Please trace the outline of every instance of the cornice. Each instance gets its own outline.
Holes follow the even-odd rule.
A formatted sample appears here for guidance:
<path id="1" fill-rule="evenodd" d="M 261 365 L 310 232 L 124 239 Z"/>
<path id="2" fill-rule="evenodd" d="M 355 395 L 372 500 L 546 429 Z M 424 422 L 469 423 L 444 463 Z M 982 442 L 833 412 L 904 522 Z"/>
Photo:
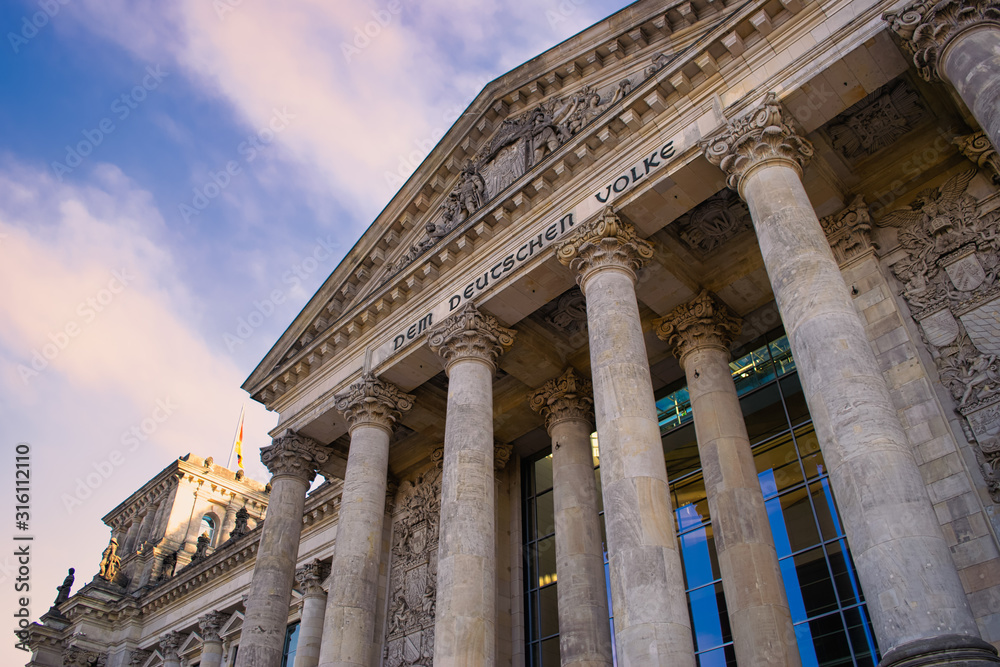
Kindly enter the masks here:
<path id="1" fill-rule="evenodd" d="M 335 371 L 327 362 L 332 358 L 343 360 L 348 349 L 360 350 L 377 339 L 377 325 L 390 315 L 397 317 L 415 303 L 423 303 L 430 284 L 438 285 L 474 251 L 481 252 L 483 245 L 510 225 L 533 213 L 544 201 L 547 208 L 554 206 L 552 196 L 559 190 L 579 189 L 577 179 L 581 164 L 588 167 L 612 149 L 649 134 L 649 124 L 679 124 L 677 111 L 688 115 L 696 105 L 702 105 L 724 85 L 719 73 L 745 67 L 743 53 L 748 59 L 770 49 L 766 45 L 792 38 L 781 33 L 766 37 L 804 9 L 810 15 L 802 20 L 811 23 L 823 16 L 824 8 L 813 2 L 803 7 L 796 2 L 787 2 L 779 15 L 767 16 L 763 2 L 749 2 L 736 9 L 696 44 L 660 71 L 634 88 L 632 92 L 505 190 L 382 287 L 354 303 L 341 317 L 271 373 L 252 375 L 243 386 L 258 400 L 281 412 L 300 396 L 334 373 L 343 374 L 340 365 Z M 737 115 L 737 109 L 760 99 L 756 90 L 774 86 L 773 80 L 783 80 L 787 67 L 732 104 L 734 110 L 727 109 L 727 115 Z M 885 6 L 873 5 L 875 22 Z M 300 324 L 311 317 L 307 308 L 298 319 Z M 732 35 L 748 35 L 736 41 Z M 673 161 L 682 163 L 680 153 Z M 862 22 L 868 26 L 867 12 Z"/>
<path id="2" fill-rule="evenodd" d="M 423 280 L 436 278 L 438 267 L 456 262 L 479 236 L 490 236 L 530 209 L 531 198 L 540 198 L 536 183 L 545 191 L 553 185 L 543 177 L 569 174 L 582 163 L 589 166 L 602 144 L 617 143 L 625 127 L 636 131 L 647 122 L 642 115 L 651 109 L 657 114 L 682 101 L 696 85 L 716 75 L 719 69 L 761 39 L 750 19 L 763 12 L 764 0 L 752 0 L 740 6 L 732 4 L 677 30 L 680 37 L 723 17 L 723 22 L 711 29 L 708 37 L 694 43 L 668 66 L 639 85 L 631 93 L 590 124 L 579 136 L 526 174 L 432 249 L 436 262 L 421 262 L 422 276 L 412 270 L 405 271 L 365 299 L 351 305 L 347 311 L 330 316 L 323 331 L 308 335 L 310 342 L 291 358 L 280 359 L 320 314 L 326 302 L 335 297 L 333 284 L 344 285 L 349 275 L 368 263 L 374 233 L 393 235 L 383 223 L 398 216 L 390 226 L 395 226 L 406 212 L 392 209 L 397 200 L 405 200 L 414 179 L 440 185 L 432 198 L 424 193 L 426 211 L 457 177 L 461 165 L 452 160 L 455 171 L 452 179 L 442 179 L 438 173 L 446 161 L 439 152 L 467 140 L 474 120 L 489 117 L 486 100 L 492 100 L 500 83 L 510 86 L 508 80 L 527 65 L 497 80 L 482 92 L 461 121 L 455 125 L 355 247 L 242 386 L 270 407 L 276 395 L 282 393 L 315 365 L 358 337 L 364 328 L 380 321 L 392 310 L 392 303 L 422 288 Z M 658 19 L 665 12 L 660 9 L 623 27 L 614 25 L 605 44 L 616 42 L 622 45 L 607 49 L 612 62 L 647 48 L 651 56 L 659 42 L 648 38 L 642 48 L 627 48 L 623 35 Z M 604 67 L 605 55 L 599 60 L 578 54 L 566 59 L 572 63 L 556 66 L 573 70 L 573 84 Z M 520 91 L 530 84 L 526 83 L 509 93 L 505 116 L 547 99 L 544 94 Z M 770 29 L 782 23 L 802 7 L 796 0 L 786 0 L 788 8 L 763 22 Z M 411 211 L 409 222 L 394 231 L 396 243 L 405 227 L 412 227 L 419 216 Z M 750 34 L 742 39 L 735 27 L 741 22 L 751 26 Z M 608 30 L 608 20 L 587 31 L 595 34 Z M 678 17 L 677 8 L 691 3 L 672 3 L 666 13 Z M 590 58 L 593 71 L 579 65 Z M 484 141 L 492 135 L 492 130 L 481 134 Z M 547 58 L 551 51 L 528 64 Z M 636 7 L 624 10 L 635 16 Z M 568 87 L 565 79 L 558 89 Z"/>

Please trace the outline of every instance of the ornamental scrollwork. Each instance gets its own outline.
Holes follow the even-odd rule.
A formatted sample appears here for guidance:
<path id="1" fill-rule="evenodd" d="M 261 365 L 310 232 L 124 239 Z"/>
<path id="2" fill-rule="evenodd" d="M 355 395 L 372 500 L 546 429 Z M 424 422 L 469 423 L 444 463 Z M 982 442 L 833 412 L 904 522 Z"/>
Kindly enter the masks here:
<path id="1" fill-rule="evenodd" d="M 775 92 L 768 92 L 761 104 L 747 114 L 732 121 L 722 133 L 699 143 L 709 161 L 718 166 L 726 173 L 728 186 L 741 194 L 740 185 L 743 177 L 751 167 L 769 160 L 782 160 L 796 165 L 802 170 L 815 153 L 811 142 L 799 135 L 785 119 Z"/>
<path id="2" fill-rule="evenodd" d="M 391 431 L 403 413 L 409 411 L 413 407 L 414 396 L 400 391 L 395 385 L 383 381 L 371 373 L 364 373 L 358 382 L 351 385 L 348 391 L 335 397 L 336 407 L 344 416 L 351 428 L 364 424 L 379 426 Z"/>
<path id="3" fill-rule="evenodd" d="M 431 349 L 442 357 L 448 365 L 455 361 L 472 358 L 483 360 L 494 367 L 498 357 L 513 345 L 516 332 L 501 326 L 495 318 L 480 313 L 471 301 L 466 303 L 462 310 L 446 319 L 428 334 L 428 344 Z"/>
<path id="4" fill-rule="evenodd" d="M 726 348 L 740 333 L 743 321 L 727 307 L 707 291 L 703 291 L 690 301 L 677 307 L 666 316 L 653 321 L 657 336 L 672 348 L 676 357 L 681 360 L 689 352 L 700 347 L 711 346 Z"/>
<path id="5" fill-rule="evenodd" d="M 571 366 L 560 377 L 549 380 L 541 387 L 528 395 L 529 407 L 544 418 L 546 427 L 550 431 L 555 424 L 568 420 L 581 420 L 593 424 L 593 389 L 591 381 L 579 376 Z"/>
<path id="6" fill-rule="evenodd" d="M 318 468 L 326 462 L 329 456 L 327 449 L 311 438 L 302 435 L 294 431 L 288 430 L 283 435 L 273 439 L 272 444 L 261 449 L 261 461 L 274 476 L 281 474 L 293 475 L 310 482 L 314 479 Z"/>
<path id="7" fill-rule="evenodd" d="M 560 262 L 569 267 L 577 273 L 577 282 L 582 286 L 584 277 L 596 269 L 611 267 L 623 268 L 634 275 L 654 254 L 652 245 L 637 235 L 634 226 L 622 220 L 609 205 L 598 218 L 585 224 L 568 240 L 557 248 L 557 257 Z"/>

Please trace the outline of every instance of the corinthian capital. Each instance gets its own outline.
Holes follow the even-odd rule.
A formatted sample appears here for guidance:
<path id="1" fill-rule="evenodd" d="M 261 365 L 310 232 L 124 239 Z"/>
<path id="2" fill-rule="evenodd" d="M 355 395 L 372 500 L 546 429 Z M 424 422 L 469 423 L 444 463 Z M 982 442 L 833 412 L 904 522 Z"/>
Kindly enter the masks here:
<path id="1" fill-rule="evenodd" d="M 412 408 L 414 396 L 402 392 L 394 385 L 381 380 L 371 373 L 365 373 L 358 382 L 352 384 L 346 392 L 335 397 L 336 407 L 345 417 L 351 429 L 360 425 L 372 425 L 391 431 L 402 414 Z"/>
<path id="2" fill-rule="evenodd" d="M 600 217 L 581 226 L 579 230 L 558 248 L 557 257 L 560 262 L 577 272 L 577 281 L 582 287 L 585 276 L 598 269 L 612 267 L 625 270 L 633 275 L 653 256 L 653 248 L 648 242 L 638 237 L 634 227 L 630 224 L 622 221 L 609 205 L 604 210 Z"/>
<path id="3" fill-rule="evenodd" d="M 707 346 L 726 348 L 741 331 L 742 321 L 725 306 L 706 291 L 702 291 L 699 295 L 689 302 L 677 307 L 665 317 L 655 320 L 654 325 L 657 336 L 671 346 L 676 357 L 683 363 L 683 359 L 690 351 Z"/>
<path id="4" fill-rule="evenodd" d="M 160 653 L 165 660 L 178 658 L 178 653 L 184 639 L 184 634 L 175 631 L 161 636 L 159 643 Z"/>
<path id="5" fill-rule="evenodd" d="M 329 455 L 325 448 L 314 440 L 288 429 L 285 434 L 272 440 L 272 444 L 261 449 L 261 460 L 274 477 L 280 474 L 292 475 L 311 483 L 315 476 L 317 468 L 327 461 Z"/>
<path id="6" fill-rule="evenodd" d="M 462 310 L 446 319 L 437 327 L 428 333 L 428 343 L 430 348 L 444 359 L 448 368 L 454 362 L 466 359 L 479 359 L 494 367 L 498 357 L 513 345 L 516 332 L 500 326 L 495 318 L 481 314 L 475 307 L 472 302 L 468 302 Z"/>
<path id="7" fill-rule="evenodd" d="M 318 595 L 324 593 L 322 586 L 323 582 L 330 573 L 330 566 L 317 559 L 314 561 L 303 566 L 296 571 L 295 578 L 299 588 L 303 595 Z"/>
<path id="8" fill-rule="evenodd" d="M 712 163 L 720 167 L 727 175 L 727 184 L 742 195 L 741 187 L 744 176 L 755 166 L 769 162 L 780 161 L 790 163 L 801 171 L 814 153 L 811 143 L 796 133 L 783 117 L 782 110 L 775 93 L 771 92 L 766 95 L 762 104 L 742 117 L 731 121 L 724 132 L 716 137 L 704 140 L 699 144 L 705 151 L 706 158 Z"/>
<path id="9" fill-rule="evenodd" d="M 870 213 L 862 195 L 857 195 L 847 208 L 836 214 L 824 217 L 820 221 L 836 260 L 841 265 L 875 247 L 871 240 L 871 222 Z"/>
<path id="10" fill-rule="evenodd" d="M 538 389 L 528 395 L 530 408 L 544 417 L 547 430 L 551 430 L 554 424 L 571 419 L 592 422 L 593 412 L 592 383 L 588 380 L 579 376 L 573 368 L 569 368 L 558 378 L 551 379 Z"/>
<path id="11" fill-rule="evenodd" d="M 220 632 L 228 617 L 227 615 L 221 612 L 213 611 L 199 618 L 199 626 L 203 641 L 220 641 Z"/>
<path id="12" fill-rule="evenodd" d="M 911 4 L 900 12 L 885 12 L 882 18 L 889 23 L 891 29 L 901 38 L 905 47 L 912 55 L 914 64 L 923 78 L 929 81 L 941 80 L 940 57 L 949 43 L 965 29 L 987 23 L 991 23 L 1000 26 L 1000 0 L 950 0 L 936 1 L 921 0 Z"/>

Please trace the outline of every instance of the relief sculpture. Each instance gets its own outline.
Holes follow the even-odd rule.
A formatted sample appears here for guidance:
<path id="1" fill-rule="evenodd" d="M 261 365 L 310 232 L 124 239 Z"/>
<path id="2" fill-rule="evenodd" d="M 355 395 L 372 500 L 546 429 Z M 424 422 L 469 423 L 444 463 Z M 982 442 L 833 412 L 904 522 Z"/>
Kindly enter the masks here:
<path id="1" fill-rule="evenodd" d="M 389 599 L 385 645 L 385 667 L 431 667 L 433 658 L 435 605 L 436 601 L 436 563 L 438 542 L 441 482 L 441 449 L 434 452 L 435 464 L 416 480 L 401 483 L 396 497 L 390 566 Z"/>
<path id="2" fill-rule="evenodd" d="M 994 210 L 980 215 L 977 203 L 967 190 L 978 170 L 974 168 L 952 177 L 939 188 L 932 188 L 919 193 L 911 204 L 890 213 L 876 223 L 881 227 L 899 228 L 899 243 L 907 256 L 893 265 L 893 273 L 903 285 L 901 295 L 907 303 L 935 360 L 942 382 L 951 394 L 963 419 L 963 429 L 974 446 L 977 459 L 994 501 L 1000 502 L 1000 321 L 1000 285 L 997 280 L 1000 269 L 1000 212 Z"/>

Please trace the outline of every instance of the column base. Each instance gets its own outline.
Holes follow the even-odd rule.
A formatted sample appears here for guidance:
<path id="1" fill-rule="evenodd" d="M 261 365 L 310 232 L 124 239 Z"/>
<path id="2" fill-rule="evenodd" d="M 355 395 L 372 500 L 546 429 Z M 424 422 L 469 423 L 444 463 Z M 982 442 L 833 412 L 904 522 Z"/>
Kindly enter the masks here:
<path id="1" fill-rule="evenodd" d="M 947 635 L 939 637 L 915 641 L 896 648 L 886 654 L 880 662 L 878 667 L 932 667 L 948 665 L 960 665 L 964 667 L 992 667 L 1000 664 L 997 649 L 980 638 L 961 635 Z"/>

